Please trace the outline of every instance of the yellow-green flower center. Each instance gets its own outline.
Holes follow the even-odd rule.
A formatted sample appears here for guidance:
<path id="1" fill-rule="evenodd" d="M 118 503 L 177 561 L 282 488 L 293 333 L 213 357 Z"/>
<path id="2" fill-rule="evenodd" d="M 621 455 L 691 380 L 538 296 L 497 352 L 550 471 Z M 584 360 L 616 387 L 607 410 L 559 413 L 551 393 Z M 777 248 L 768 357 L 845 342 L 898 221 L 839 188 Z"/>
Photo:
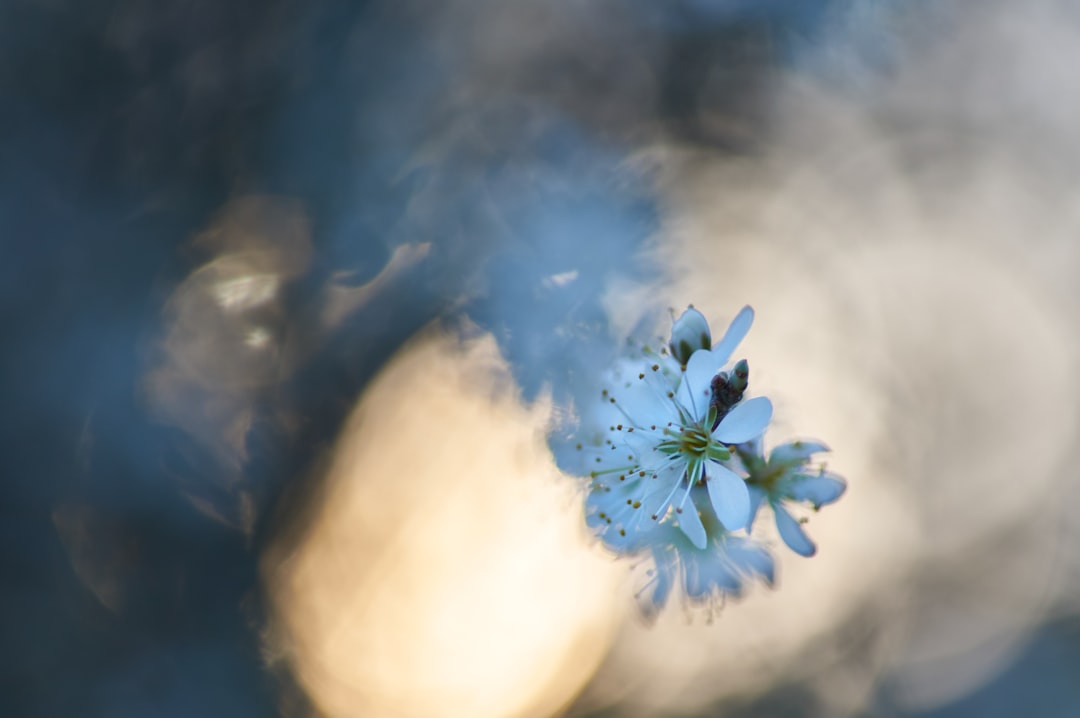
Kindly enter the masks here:
<path id="1" fill-rule="evenodd" d="M 709 429 L 715 418 L 714 411 L 711 410 L 702 422 L 688 422 L 676 431 L 670 430 L 665 432 L 670 437 L 659 444 L 657 448 L 660 452 L 670 455 L 680 455 L 689 466 L 707 459 L 723 461 L 729 459 L 731 454 L 728 448 L 713 438 Z"/>

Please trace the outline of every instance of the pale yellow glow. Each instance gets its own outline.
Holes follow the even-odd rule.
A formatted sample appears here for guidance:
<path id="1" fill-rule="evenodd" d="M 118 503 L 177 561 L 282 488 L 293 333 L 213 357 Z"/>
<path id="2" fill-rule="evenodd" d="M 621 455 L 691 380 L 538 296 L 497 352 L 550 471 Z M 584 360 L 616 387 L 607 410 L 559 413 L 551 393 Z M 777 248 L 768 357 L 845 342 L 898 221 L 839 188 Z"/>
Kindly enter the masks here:
<path id="1" fill-rule="evenodd" d="M 326 479 L 326 492 L 299 546 L 280 546 L 267 556 L 266 576 L 278 617 L 274 649 L 286 658 L 319 709 L 332 718 L 387 716 L 486 718 L 552 715 L 586 683 L 605 653 L 625 602 L 616 586 L 625 569 L 600 554 L 586 541 L 576 485 L 558 474 L 542 439 L 547 410 L 522 408 L 489 339 L 460 345 L 449 338 L 432 335 L 402 351 L 365 395 L 341 437 Z"/>
<path id="2" fill-rule="evenodd" d="M 211 288 L 217 302 L 225 311 L 238 312 L 253 308 L 274 300 L 280 287 L 280 278 L 274 274 L 252 274 L 248 275 L 223 279 Z"/>

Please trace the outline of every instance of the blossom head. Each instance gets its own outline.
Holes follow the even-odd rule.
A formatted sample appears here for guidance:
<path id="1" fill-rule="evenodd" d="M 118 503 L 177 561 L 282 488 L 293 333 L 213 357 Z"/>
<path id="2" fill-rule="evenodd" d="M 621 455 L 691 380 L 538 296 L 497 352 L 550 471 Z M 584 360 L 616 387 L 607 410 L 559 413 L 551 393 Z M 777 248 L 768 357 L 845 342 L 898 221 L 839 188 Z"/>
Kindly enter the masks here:
<path id="1" fill-rule="evenodd" d="M 706 548 L 709 536 L 690 493 L 703 487 L 710 508 L 726 531 L 746 527 L 750 516 L 750 497 L 744 479 L 723 463 L 732 458 L 731 447 L 760 437 L 772 416 L 772 403 L 765 397 L 740 400 L 733 406 L 714 402 L 713 381 L 750 325 L 753 311 L 747 308 L 740 313 L 716 349 L 699 348 L 677 372 L 663 371 L 659 361 L 641 366 L 637 374 L 619 378 L 600 392 L 600 400 L 609 407 L 612 419 L 602 440 L 580 450 L 584 453 L 591 483 L 587 506 L 588 521 L 609 546 L 620 551 L 636 551 L 651 544 L 653 527 L 665 525 L 677 526 L 694 547 Z"/>
<path id="2" fill-rule="evenodd" d="M 776 446 L 766 459 L 758 442 L 750 442 L 736 448 L 736 458 L 748 474 L 747 483 L 751 498 L 751 523 L 761 504 L 768 503 L 774 513 L 777 529 L 784 542 L 795 552 L 804 556 L 813 556 L 817 548 L 803 530 L 801 521 L 794 518 L 787 508 L 789 504 L 807 504 L 815 511 L 839 499 L 846 489 L 846 482 L 842 477 L 826 471 L 824 465 L 811 465 L 813 455 L 829 451 L 825 444 L 815 441 L 796 440 Z"/>
<path id="3" fill-rule="evenodd" d="M 809 556 L 816 550 L 787 508 L 800 502 L 816 509 L 838 499 L 847 486 L 841 478 L 809 464 L 814 454 L 828 450 L 818 442 L 795 441 L 778 446 L 766 457 L 762 451 L 763 434 L 772 416 L 772 404 L 766 397 L 748 397 L 750 370 L 746 360 L 728 363 L 755 316 L 749 306 L 740 311 L 715 347 L 705 316 L 691 307 L 673 322 L 671 338 L 658 353 L 645 345 L 636 356 L 623 358 L 605 376 L 595 397 L 573 408 L 574 432 L 569 442 L 561 441 L 561 466 L 589 479 L 585 520 L 604 544 L 621 555 L 650 555 L 652 567 L 637 599 L 647 618 L 664 606 L 676 586 L 689 603 L 714 607 L 741 593 L 749 579 L 760 578 L 772 585 L 775 565 L 768 549 L 748 534 L 762 503 L 770 504 L 782 539 L 796 552 Z"/>

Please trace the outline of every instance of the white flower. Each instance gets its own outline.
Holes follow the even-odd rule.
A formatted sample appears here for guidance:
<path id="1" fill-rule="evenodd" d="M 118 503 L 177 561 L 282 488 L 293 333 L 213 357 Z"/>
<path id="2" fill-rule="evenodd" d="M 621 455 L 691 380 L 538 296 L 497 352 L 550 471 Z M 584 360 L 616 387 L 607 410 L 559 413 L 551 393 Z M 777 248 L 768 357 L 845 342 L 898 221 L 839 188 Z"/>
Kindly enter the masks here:
<path id="1" fill-rule="evenodd" d="M 762 434 L 772 416 L 772 403 L 765 397 L 741 400 L 732 407 L 713 402 L 714 379 L 752 323 L 753 312 L 748 306 L 741 311 L 715 349 L 699 348 L 677 372 L 663 370 L 660 360 L 640 366 L 638 373 L 620 377 L 599 394 L 610 423 L 579 446 L 592 482 L 586 504 L 587 519 L 608 546 L 630 553 L 655 544 L 651 531 L 662 525 L 677 525 L 693 546 L 705 550 L 710 540 L 697 506 L 690 498 L 693 489 L 704 486 L 709 507 L 728 532 L 747 526 L 750 518 L 750 496 L 744 479 L 722 463 L 731 458 L 730 446 L 754 440 Z M 684 321 L 686 314 L 675 326 L 692 326 L 695 320 Z M 593 411 L 594 418 L 606 415 L 602 411 Z"/>
<path id="2" fill-rule="evenodd" d="M 810 463 L 813 455 L 828 449 L 817 441 L 794 441 L 775 447 L 766 459 L 762 450 L 763 434 L 772 416 L 772 404 L 766 397 L 746 398 L 750 370 L 745 360 L 727 363 L 754 320 L 753 310 L 746 306 L 734 319 L 715 348 L 710 348 L 712 334 L 703 315 L 691 307 L 673 322 L 671 340 L 657 352 L 646 346 L 633 358 L 624 358 L 607 373 L 598 397 L 570 408 L 561 418 L 573 428 L 551 441 L 562 469 L 590 477 L 585 521 L 608 547 L 621 554 L 651 557 L 648 579 L 637 595 L 643 613 L 650 618 L 665 605 L 677 585 L 688 603 L 715 606 L 729 596 L 739 596 L 748 580 L 758 577 L 772 585 L 775 561 L 766 547 L 748 535 L 762 503 L 771 506 L 780 535 L 789 548 L 807 557 L 817 550 L 788 508 L 798 502 L 815 508 L 836 501 L 846 490 L 845 480 Z"/>
<path id="3" fill-rule="evenodd" d="M 825 471 L 824 466 L 816 467 L 810 465 L 810 459 L 815 454 L 828 451 L 828 447 L 818 441 L 794 441 L 774 447 L 766 461 L 759 442 L 751 442 L 736 448 L 738 462 L 749 475 L 747 481 L 751 498 L 751 522 L 761 505 L 767 501 L 773 511 L 777 528 L 782 539 L 794 552 L 807 557 L 815 554 L 816 547 L 803 530 L 800 522 L 784 507 L 787 502 L 809 504 L 815 511 L 839 499 L 846 489 L 845 479 Z"/>
<path id="4" fill-rule="evenodd" d="M 653 568 L 648 571 L 648 580 L 636 595 L 639 607 L 645 618 L 652 618 L 666 603 L 674 586 L 679 583 L 687 600 L 694 604 L 722 602 L 728 596 L 739 597 L 746 581 L 755 577 L 762 577 L 771 586 L 774 580 L 774 560 L 766 548 L 751 538 L 734 535 L 718 527 L 711 527 L 706 547 L 698 547 L 689 542 L 683 533 L 671 528 L 660 528 L 650 547 L 653 559 Z"/>

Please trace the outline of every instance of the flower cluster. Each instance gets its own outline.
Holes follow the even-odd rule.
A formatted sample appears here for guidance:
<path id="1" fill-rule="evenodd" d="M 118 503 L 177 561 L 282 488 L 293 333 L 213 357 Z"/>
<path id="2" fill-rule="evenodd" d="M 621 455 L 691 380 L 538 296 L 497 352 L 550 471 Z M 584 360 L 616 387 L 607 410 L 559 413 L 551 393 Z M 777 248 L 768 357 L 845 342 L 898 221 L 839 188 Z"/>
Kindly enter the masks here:
<path id="1" fill-rule="evenodd" d="M 745 582 L 757 576 L 772 584 L 774 561 L 766 546 L 749 534 L 764 503 L 770 506 L 781 538 L 795 552 L 809 557 L 816 549 L 787 507 L 801 502 L 817 509 L 840 498 L 847 484 L 839 477 L 811 464 L 813 456 L 828 449 L 816 441 L 796 441 L 777 446 L 765 457 L 762 438 L 773 414 L 768 397 L 748 397 L 749 367 L 746 361 L 728 362 L 754 320 L 753 309 L 743 308 L 714 347 L 706 318 L 692 306 L 674 322 L 668 346 L 655 350 L 647 346 L 609 372 L 596 400 L 580 407 L 581 421 L 575 434 L 575 469 L 589 478 L 586 521 L 605 545 L 621 555 L 651 555 L 653 566 L 638 599 L 647 616 L 662 608 L 677 583 L 690 602 L 711 604 L 740 593 Z"/>

